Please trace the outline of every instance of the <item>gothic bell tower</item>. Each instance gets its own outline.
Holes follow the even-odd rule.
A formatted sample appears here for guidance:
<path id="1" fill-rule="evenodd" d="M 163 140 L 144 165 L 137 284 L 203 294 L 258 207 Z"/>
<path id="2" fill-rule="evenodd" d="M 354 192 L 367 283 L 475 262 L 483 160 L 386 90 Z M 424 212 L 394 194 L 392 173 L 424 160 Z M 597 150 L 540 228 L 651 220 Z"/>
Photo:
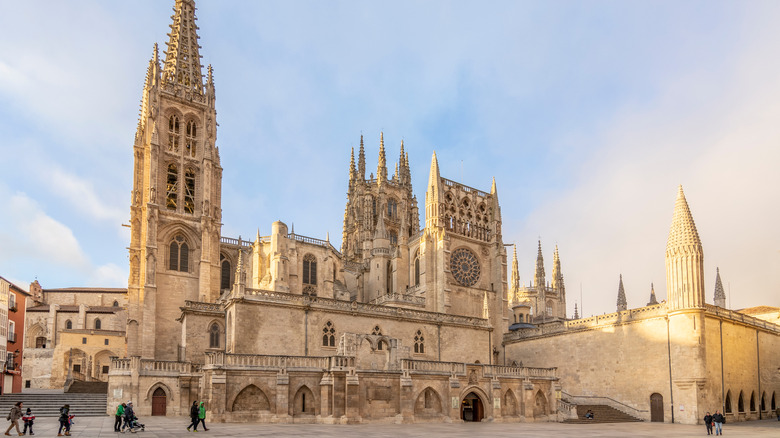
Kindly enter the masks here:
<path id="1" fill-rule="evenodd" d="M 199 49 L 194 0 L 176 0 L 165 58 L 161 67 L 156 43 L 148 68 L 142 95 L 141 112 L 133 146 L 134 160 L 131 211 L 130 275 L 128 283 L 128 355 L 163 360 L 178 360 L 181 334 L 180 322 L 175 321 L 181 313 L 179 309 L 187 300 L 213 302 L 219 295 L 219 243 L 221 227 L 221 169 L 216 140 L 216 117 L 213 72 L 210 66 L 204 85 Z"/>

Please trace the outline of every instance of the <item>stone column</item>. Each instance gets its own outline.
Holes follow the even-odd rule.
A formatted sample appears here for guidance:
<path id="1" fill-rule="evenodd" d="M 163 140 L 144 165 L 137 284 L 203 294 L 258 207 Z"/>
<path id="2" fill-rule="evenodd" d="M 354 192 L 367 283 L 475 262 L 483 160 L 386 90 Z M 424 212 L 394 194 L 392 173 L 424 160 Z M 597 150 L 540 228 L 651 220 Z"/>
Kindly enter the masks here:
<path id="1" fill-rule="evenodd" d="M 211 376 L 209 392 L 208 408 L 212 415 L 211 421 L 217 421 L 224 422 L 225 407 L 226 401 L 226 374 L 224 370 L 214 370 Z"/>
<path id="2" fill-rule="evenodd" d="M 502 412 L 501 405 L 502 401 L 501 394 L 501 384 L 499 380 L 495 377 L 491 380 L 492 390 L 492 403 L 493 419 L 500 419 L 502 416 Z"/>
<path id="3" fill-rule="evenodd" d="M 320 417 L 333 417 L 333 398 L 332 394 L 333 390 L 333 382 L 334 380 L 332 374 L 324 373 L 320 382 Z"/>
<path id="4" fill-rule="evenodd" d="M 413 385 L 412 380 L 407 371 L 400 377 L 400 389 L 399 393 L 400 405 L 400 412 L 404 423 L 413 422 L 414 418 L 414 406 L 415 402 Z"/>
<path id="5" fill-rule="evenodd" d="M 526 378 L 523 382 L 522 386 L 523 392 L 522 396 L 524 408 L 522 412 L 526 419 L 534 418 L 534 409 L 535 405 L 534 392 L 534 386 L 530 379 Z"/>
<path id="6" fill-rule="evenodd" d="M 460 389 L 461 385 L 459 380 L 454 376 L 449 377 L 449 400 L 447 400 L 447 404 L 449 409 L 449 417 L 450 421 L 455 422 L 462 422 L 460 409 L 461 411 Z"/>
<path id="7" fill-rule="evenodd" d="M 346 377 L 345 400 L 345 412 L 347 423 L 359 423 L 361 420 L 360 414 L 359 379 L 354 369 L 349 371 Z"/>
<path id="8" fill-rule="evenodd" d="M 279 422 L 282 423 L 289 421 L 289 376 L 287 373 L 286 369 L 282 369 L 277 375 L 276 384 L 276 415 Z"/>

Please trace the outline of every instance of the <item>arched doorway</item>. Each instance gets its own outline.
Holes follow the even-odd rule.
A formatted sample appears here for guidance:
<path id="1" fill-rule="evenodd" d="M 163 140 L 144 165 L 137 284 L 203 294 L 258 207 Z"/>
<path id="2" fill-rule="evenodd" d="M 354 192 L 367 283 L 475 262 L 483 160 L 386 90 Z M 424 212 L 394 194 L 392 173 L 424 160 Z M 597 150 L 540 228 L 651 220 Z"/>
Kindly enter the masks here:
<path id="1" fill-rule="evenodd" d="M 663 396 L 658 393 L 653 393 L 650 398 L 651 422 L 664 422 L 664 417 Z"/>
<path id="2" fill-rule="evenodd" d="M 476 422 L 482 421 L 484 414 L 484 408 L 480 398 L 473 392 L 470 392 L 463 400 L 461 404 L 461 418 L 463 421 Z"/>
<path id="3" fill-rule="evenodd" d="M 166 416 L 167 399 L 165 391 L 161 388 L 158 387 L 154 392 L 152 398 L 152 416 Z"/>

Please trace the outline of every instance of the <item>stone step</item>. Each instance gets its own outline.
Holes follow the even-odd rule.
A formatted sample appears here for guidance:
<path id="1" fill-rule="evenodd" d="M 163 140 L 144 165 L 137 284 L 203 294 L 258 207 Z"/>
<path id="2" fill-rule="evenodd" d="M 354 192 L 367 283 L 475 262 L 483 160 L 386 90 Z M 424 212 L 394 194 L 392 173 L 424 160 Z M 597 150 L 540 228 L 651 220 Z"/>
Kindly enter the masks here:
<path id="1" fill-rule="evenodd" d="M 634 422 L 641 422 L 642 420 L 606 405 L 586 405 L 577 405 L 577 412 L 578 418 L 565 420 L 565 423 L 581 424 L 594 423 L 611 423 Z M 594 415 L 594 419 L 592 420 L 586 419 L 585 416 L 588 410 L 592 411 Z"/>
<path id="2" fill-rule="evenodd" d="M 78 416 L 102 416 L 106 415 L 107 407 L 107 394 L 76 393 L 50 392 L 52 393 L 25 393 L 5 394 L 0 397 L 0 416 L 4 412 L 9 412 L 12 406 L 19 401 L 23 402 L 23 411 L 27 408 L 31 408 L 33 414 L 37 417 L 58 417 L 60 408 L 65 404 L 69 404 L 71 414 Z"/>

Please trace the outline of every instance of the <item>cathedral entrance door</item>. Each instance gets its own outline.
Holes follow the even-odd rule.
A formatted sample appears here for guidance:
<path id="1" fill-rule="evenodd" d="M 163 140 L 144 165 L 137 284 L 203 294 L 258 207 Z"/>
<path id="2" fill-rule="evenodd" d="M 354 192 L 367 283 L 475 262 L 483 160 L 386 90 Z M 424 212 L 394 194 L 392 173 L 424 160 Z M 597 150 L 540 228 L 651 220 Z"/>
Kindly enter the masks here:
<path id="1" fill-rule="evenodd" d="M 470 392 L 463 400 L 461 404 L 461 418 L 463 421 L 476 422 L 482 421 L 484 414 L 484 409 L 481 400 L 474 392 Z"/>
<path id="2" fill-rule="evenodd" d="M 650 398 L 651 406 L 651 422 L 663 422 L 664 420 L 663 395 L 657 393 L 653 393 Z"/>
<path id="3" fill-rule="evenodd" d="M 152 403 L 152 416 L 165 416 L 166 414 L 167 400 L 165 392 L 162 388 L 158 388 L 153 392 Z"/>

